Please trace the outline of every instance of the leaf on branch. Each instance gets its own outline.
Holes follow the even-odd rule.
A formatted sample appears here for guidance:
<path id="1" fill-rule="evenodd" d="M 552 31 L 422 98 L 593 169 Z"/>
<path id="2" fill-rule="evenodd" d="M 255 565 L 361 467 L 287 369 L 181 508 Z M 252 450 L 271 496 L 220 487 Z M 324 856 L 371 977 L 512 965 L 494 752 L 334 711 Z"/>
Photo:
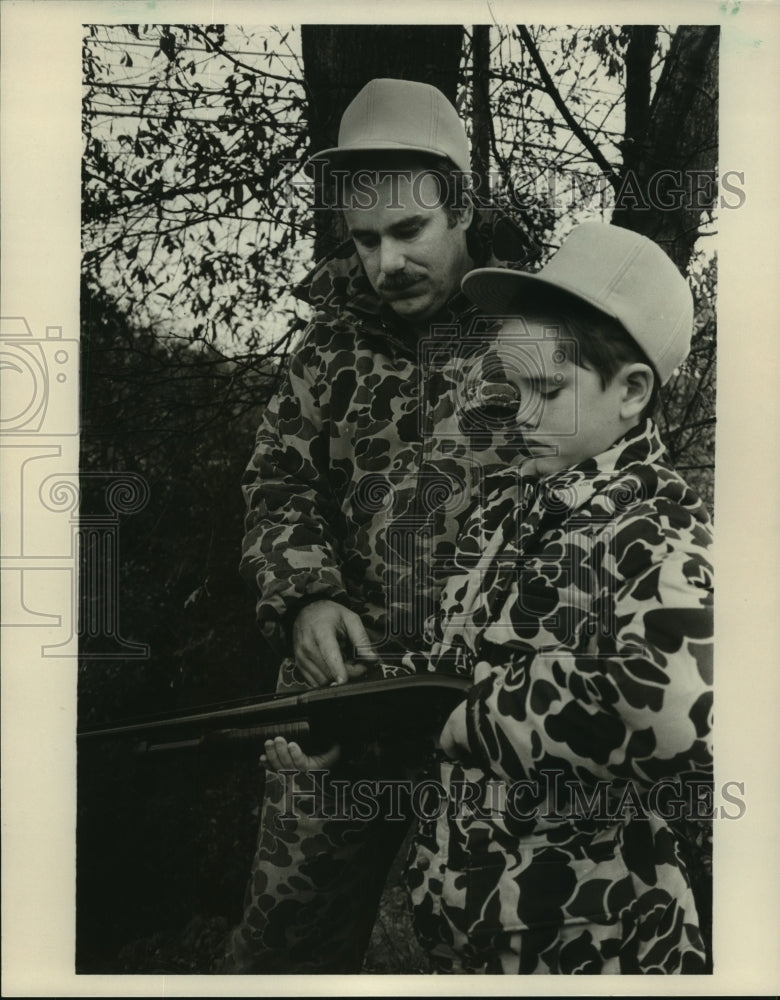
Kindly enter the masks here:
<path id="1" fill-rule="evenodd" d="M 126 51 L 122 56 L 120 62 L 121 65 L 129 67 L 133 67 L 133 62 L 131 56 Z"/>
<path id="2" fill-rule="evenodd" d="M 169 61 L 174 61 L 176 54 L 176 43 L 175 36 L 169 32 L 165 32 L 161 37 L 159 46 L 161 51 L 165 54 Z"/>

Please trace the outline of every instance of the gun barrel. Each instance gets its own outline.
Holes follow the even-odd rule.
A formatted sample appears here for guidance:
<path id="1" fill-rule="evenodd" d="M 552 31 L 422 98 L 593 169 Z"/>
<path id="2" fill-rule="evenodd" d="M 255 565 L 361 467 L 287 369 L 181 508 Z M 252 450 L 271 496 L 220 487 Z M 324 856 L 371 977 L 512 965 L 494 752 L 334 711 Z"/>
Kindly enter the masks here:
<path id="1" fill-rule="evenodd" d="M 237 740 L 262 740 L 277 735 L 325 746 L 344 738 L 373 739 L 383 735 L 415 736 L 441 725 L 471 684 L 468 678 L 432 674 L 352 682 L 345 685 L 306 690 L 290 694 L 280 694 L 203 708 L 187 714 L 170 714 L 120 722 L 116 725 L 82 730 L 78 735 L 80 741 L 110 738 L 134 737 L 154 749 L 175 744 L 179 747 Z"/>

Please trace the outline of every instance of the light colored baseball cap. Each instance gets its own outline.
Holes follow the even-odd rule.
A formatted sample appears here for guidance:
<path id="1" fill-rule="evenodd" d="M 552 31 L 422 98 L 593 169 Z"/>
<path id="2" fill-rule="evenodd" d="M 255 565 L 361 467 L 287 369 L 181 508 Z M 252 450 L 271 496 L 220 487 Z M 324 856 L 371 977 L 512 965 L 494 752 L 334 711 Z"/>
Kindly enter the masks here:
<path id="1" fill-rule="evenodd" d="M 506 316 L 521 313 L 524 305 L 532 305 L 542 297 L 549 302 L 553 291 L 560 290 L 586 302 L 621 323 L 654 365 L 663 385 L 689 353 L 693 326 L 693 298 L 686 280 L 666 253 L 651 239 L 621 227 L 600 223 L 584 223 L 576 226 L 547 264 L 534 274 L 499 268 L 478 268 L 465 275 L 462 284 L 464 293 L 483 310 L 494 316 Z"/>
<path id="2" fill-rule="evenodd" d="M 377 77 L 365 85 L 344 111 L 339 130 L 338 145 L 315 154 L 306 162 L 307 169 L 320 160 L 334 165 L 360 151 L 392 151 L 407 150 L 449 158 L 459 170 L 466 172 L 471 170 L 469 145 L 464 126 L 455 108 L 438 88 L 422 82 Z"/>

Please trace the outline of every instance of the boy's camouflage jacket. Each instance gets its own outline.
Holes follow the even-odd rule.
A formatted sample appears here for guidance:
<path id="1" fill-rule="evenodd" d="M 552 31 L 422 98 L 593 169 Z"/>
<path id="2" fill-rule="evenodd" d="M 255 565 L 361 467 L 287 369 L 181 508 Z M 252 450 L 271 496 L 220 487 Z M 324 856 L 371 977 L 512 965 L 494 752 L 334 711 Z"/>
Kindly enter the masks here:
<path id="1" fill-rule="evenodd" d="M 484 345 L 485 336 L 471 329 L 474 308 L 458 293 L 426 339 L 418 341 L 378 299 L 367 280 L 351 242 L 314 270 L 302 290 L 315 310 L 275 395 L 264 414 L 243 486 L 248 509 L 241 564 L 242 575 L 259 590 L 258 619 L 265 637 L 284 650 L 293 618 L 305 603 L 318 599 L 338 600 L 360 614 L 372 640 L 378 643 L 386 673 L 415 669 L 410 658 L 426 644 L 425 629 L 433 614 L 441 582 L 448 575 L 454 550 L 455 516 L 467 506 L 485 470 L 504 464 L 517 453 L 503 448 L 492 430 L 464 419 L 464 369 Z M 521 256 L 520 237 L 501 219 L 492 234 L 505 256 L 485 258 L 494 264 L 508 263 L 512 253 Z"/>
<path id="2" fill-rule="evenodd" d="M 473 808 L 451 809 L 423 823 L 409 873 L 418 932 L 435 955 L 438 947 L 444 969 L 452 968 L 452 948 L 481 971 L 509 971 L 494 966 L 503 941 L 524 972 L 702 970 L 703 950 L 674 820 L 688 817 L 711 780 L 712 632 L 712 574 L 707 551 L 711 541 L 710 521 L 703 504 L 666 463 L 654 423 L 647 421 L 599 457 L 527 485 L 508 469 L 466 520 L 458 542 L 457 569 L 444 588 L 438 653 L 458 649 L 461 668 L 478 670 L 465 707 L 471 757 L 459 763 L 443 762 L 440 777 L 452 806 L 468 785 Z"/>

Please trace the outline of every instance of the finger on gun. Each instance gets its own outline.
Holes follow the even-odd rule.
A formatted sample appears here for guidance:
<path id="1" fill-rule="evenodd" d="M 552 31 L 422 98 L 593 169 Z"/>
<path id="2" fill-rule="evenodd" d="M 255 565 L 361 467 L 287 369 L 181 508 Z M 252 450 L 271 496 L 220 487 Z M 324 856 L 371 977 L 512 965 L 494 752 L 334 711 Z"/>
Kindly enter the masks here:
<path id="1" fill-rule="evenodd" d="M 353 645 L 355 652 L 355 656 L 359 659 L 375 661 L 379 659 L 377 652 L 373 648 L 370 639 L 360 619 L 356 617 L 355 619 L 345 619 L 345 625 L 349 638 Z"/>
<path id="2" fill-rule="evenodd" d="M 345 683 L 348 679 L 338 640 L 334 632 L 318 636 L 320 656 L 323 671 L 330 675 L 330 678 L 340 684 Z"/>
<path id="3" fill-rule="evenodd" d="M 281 766 L 274 744 L 272 740 L 266 740 L 264 746 L 265 752 L 261 757 L 261 761 L 266 768 L 273 771 L 278 771 Z"/>
<path id="4" fill-rule="evenodd" d="M 296 769 L 297 766 L 293 760 L 287 741 L 284 737 L 278 736 L 274 738 L 275 754 L 280 764 L 280 769 Z"/>
<path id="5" fill-rule="evenodd" d="M 354 660 L 346 660 L 345 664 L 348 675 L 350 679 L 354 679 L 363 675 L 367 672 L 368 668 L 365 663 Z"/>
<path id="6" fill-rule="evenodd" d="M 308 684 L 313 687 L 322 687 L 327 686 L 330 682 L 330 677 L 323 672 L 320 667 L 310 656 L 307 656 L 299 662 L 299 668 Z"/>

